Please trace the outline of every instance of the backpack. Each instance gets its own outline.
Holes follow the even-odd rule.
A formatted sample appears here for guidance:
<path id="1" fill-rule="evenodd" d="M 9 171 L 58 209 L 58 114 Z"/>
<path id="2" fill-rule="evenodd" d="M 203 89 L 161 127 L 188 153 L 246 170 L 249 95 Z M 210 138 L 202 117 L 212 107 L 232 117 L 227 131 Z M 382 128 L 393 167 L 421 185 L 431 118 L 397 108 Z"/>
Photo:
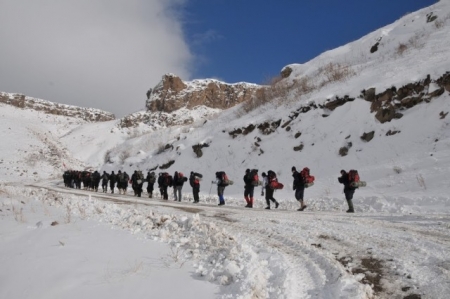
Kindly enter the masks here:
<path id="1" fill-rule="evenodd" d="M 257 186 L 262 184 L 261 183 L 259 179 L 258 172 L 258 170 L 257 169 L 253 169 L 252 171 L 251 169 L 250 176 L 251 182 L 253 186 Z"/>
<path id="2" fill-rule="evenodd" d="M 305 167 L 300 173 L 300 175 L 303 180 L 305 188 L 307 188 L 313 185 L 314 183 L 315 177 L 310 175 L 310 169 L 307 167 Z"/>
<path id="3" fill-rule="evenodd" d="M 163 185 L 164 186 L 170 186 L 171 184 L 171 176 L 166 172 L 165 171 L 162 175 L 163 179 L 162 181 Z"/>
<path id="4" fill-rule="evenodd" d="M 234 183 L 230 180 L 229 179 L 227 175 L 224 171 L 220 171 L 222 172 L 218 172 L 218 178 L 219 178 L 221 182 L 219 184 L 223 185 L 224 186 L 232 185 Z"/>
<path id="5" fill-rule="evenodd" d="M 189 181 L 188 180 L 188 178 L 184 176 L 185 175 L 181 172 L 178 172 L 178 178 L 180 183 L 185 182 Z"/>
<path id="6" fill-rule="evenodd" d="M 141 172 L 143 171 L 138 171 L 136 177 L 137 178 L 136 182 L 139 184 L 143 183 L 144 177 L 143 173 Z"/>
<path id="7" fill-rule="evenodd" d="M 284 185 L 282 183 L 278 182 L 275 172 L 274 172 L 270 170 L 268 172 L 268 177 L 269 187 L 272 189 L 283 189 Z"/>
<path id="8" fill-rule="evenodd" d="M 360 178 L 357 170 L 356 170 L 353 169 L 348 172 L 348 176 L 349 182 L 351 187 L 355 188 L 362 187 L 366 186 L 365 182 L 360 181 Z"/>
<path id="9" fill-rule="evenodd" d="M 149 174 L 148 183 L 153 184 L 155 183 L 156 179 L 155 175 L 152 173 Z"/>
<path id="10" fill-rule="evenodd" d="M 119 183 L 120 182 L 126 181 L 125 180 L 125 178 L 124 173 L 120 172 L 122 173 L 118 174 Z"/>

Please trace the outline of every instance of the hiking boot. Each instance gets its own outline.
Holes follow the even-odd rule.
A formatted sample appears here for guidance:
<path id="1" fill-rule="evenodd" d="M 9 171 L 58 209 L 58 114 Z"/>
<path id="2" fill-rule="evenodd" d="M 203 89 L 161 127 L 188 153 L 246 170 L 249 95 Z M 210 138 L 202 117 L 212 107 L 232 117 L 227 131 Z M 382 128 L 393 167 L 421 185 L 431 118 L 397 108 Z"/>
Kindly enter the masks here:
<path id="1" fill-rule="evenodd" d="M 300 211 L 302 211 L 306 209 L 307 205 L 302 206 L 299 210 Z"/>
<path id="2" fill-rule="evenodd" d="M 354 213 L 354 210 L 348 209 L 350 210 L 345 211 L 348 213 Z"/>
<path id="3" fill-rule="evenodd" d="M 254 207 L 250 204 L 249 204 L 244 207 L 246 208 L 250 208 Z"/>
<path id="4" fill-rule="evenodd" d="M 277 201 L 275 204 L 275 208 L 276 210 L 279 206 L 279 203 Z"/>
<path id="5" fill-rule="evenodd" d="M 226 205 L 225 204 L 225 203 L 219 203 L 218 206 Z"/>
<path id="6" fill-rule="evenodd" d="M 249 204 L 248 204 L 244 207 L 247 208 L 249 207 Z"/>
<path id="7" fill-rule="evenodd" d="M 264 209 L 269 210 L 270 210 L 270 207 L 269 206 Z"/>

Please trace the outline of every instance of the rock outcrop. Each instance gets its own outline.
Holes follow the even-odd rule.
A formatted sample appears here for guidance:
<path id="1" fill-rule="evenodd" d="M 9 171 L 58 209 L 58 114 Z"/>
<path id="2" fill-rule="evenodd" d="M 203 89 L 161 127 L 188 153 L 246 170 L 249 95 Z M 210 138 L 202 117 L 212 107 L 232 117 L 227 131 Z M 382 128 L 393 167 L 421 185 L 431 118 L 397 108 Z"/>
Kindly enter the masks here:
<path id="1" fill-rule="evenodd" d="M 212 79 L 196 80 L 188 82 L 184 82 L 178 77 L 172 74 L 165 74 L 161 82 L 154 88 L 150 91 L 146 104 L 147 110 L 151 112 L 163 112 L 170 113 L 183 107 L 191 109 L 197 106 L 203 105 L 210 108 L 227 109 L 252 98 L 256 91 L 262 87 L 258 85 L 243 82 L 239 83 L 231 84 Z"/>
<path id="2" fill-rule="evenodd" d="M 431 79 L 429 75 L 425 79 L 418 82 L 408 84 L 397 89 L 398 88 L 393 87 L 373 97 L 374 91 L 372 88 L 370 92 L 370 96 L 363 91 L 362 97 L 371 102 L 371 112 L 375 112 L 375 117 L 382 123 L 391 121 L 393 119 L 397 119 L 402 117 L 402 113 L 400 111 L 413 107 L 422 102 L 430 102 L 433 98 L 438 97 L 446 91 L 450 91 L 450 72 L 447 72 L 435 81 Z"/>
<path id="3" fill-rule="evenodd" d="M 59 115 L 78 118 L 92 122 L 99 122 L 113 120 L 115 119 L 114 114 L 97 109 L 91 108 L 87 108 L 55 103 L 39 99 L 28 97 L 22 94 L 15 94 L 0 92 L 0 102 L 6 104 L 14 106 L 23 109 L 29 109 L 43 112 L 49 114 Z"/>

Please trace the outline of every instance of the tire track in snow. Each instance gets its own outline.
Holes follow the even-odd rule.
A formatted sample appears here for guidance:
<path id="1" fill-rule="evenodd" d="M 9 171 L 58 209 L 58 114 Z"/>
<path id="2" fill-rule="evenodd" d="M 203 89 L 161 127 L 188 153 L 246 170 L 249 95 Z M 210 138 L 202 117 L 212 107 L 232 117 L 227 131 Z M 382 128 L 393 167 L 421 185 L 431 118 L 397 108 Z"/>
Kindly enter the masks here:
<path id="1" fill-rule="evenodd" d="M 282 280 L 272 279 L 271 294 L 276 298 L 335 298 L 336 294 L 343 294 L 349 298 L 368 298 L 370 294 L 351 272 L 360 265 L 364 258 L 373 257 L 381 261 L 383 266 L 384 289 L 382 293 L 376 294 L 375 298 L 396 297 L 402 298 L 409 293 L 400 290 L 404 287 L 428 297 L 439 298 L 450 292 L 450 216 L 446 214 L 440 215 L 389 215 L 381 213 L 361 214 L 352 215 L 330 212 L 300 212 L 281 210 L 277 211 L 251 210 L 233 206 L 218 207 L 210 204 L 198 204 L 193 211 L 205 217 L 213 217 L 215 222 L 220 222 L 233 234 L 242 235 L 242 240 L 258 250 L 266 252 L 268 247 L 281 257 L 282 265 L 268 265 L 271 270 L 278 266 L 285 269 L 284 283 L 281 287 L 274 285 Z M 44 184 L 46 188 L 59 192 L 83 195 L 89 194 L 99 199 L 128 204 L 140 204 L 185 210 L 193 207 L 192 203 L 175 203 L 170 201 L 137 199 L 131 196 L 113 196 L 106 194 L 70 189 Z M 337 260 L 343 257 L 352 257 L 351 263 L 346 266 Z"/>

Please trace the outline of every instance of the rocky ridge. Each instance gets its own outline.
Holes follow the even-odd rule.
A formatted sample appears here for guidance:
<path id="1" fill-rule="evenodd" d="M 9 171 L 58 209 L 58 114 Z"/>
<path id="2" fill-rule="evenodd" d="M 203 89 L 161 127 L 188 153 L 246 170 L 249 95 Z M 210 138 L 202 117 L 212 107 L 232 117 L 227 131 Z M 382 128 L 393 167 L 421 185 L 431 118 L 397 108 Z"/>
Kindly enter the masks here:
<path id="1" fill-rule="evenodd" d="M 20 94 L 0 92 L 0 103 L 11 105 L 23 109 L 30 109 L 43 112 L 49 114 L 78 118 L 91 122 L 100 122 L 114 120 L 115 118 L 115 114 L 97 109 L 91 108 L 86 108 L 75 106 L 56 103 L 40 99 L 30 97 Z"/>
<path id="2" fill-rule="evenodd" d="M 147 93 L 148 98 L 146 105 L 148 111 L 153 112 L 164 112 L 169 113 L 184 107 L 188 109 L 201 105 L 211 108 L 222 109 L 227 109 L 252 98 L 257 90 L 262 86 L 243 82 L 231 84 L 212 79 L 195 80 L 188 82 L 184 82 L 178 76 L 171 74 L 167 74 L 162 77 L 161 82 Z"/>

